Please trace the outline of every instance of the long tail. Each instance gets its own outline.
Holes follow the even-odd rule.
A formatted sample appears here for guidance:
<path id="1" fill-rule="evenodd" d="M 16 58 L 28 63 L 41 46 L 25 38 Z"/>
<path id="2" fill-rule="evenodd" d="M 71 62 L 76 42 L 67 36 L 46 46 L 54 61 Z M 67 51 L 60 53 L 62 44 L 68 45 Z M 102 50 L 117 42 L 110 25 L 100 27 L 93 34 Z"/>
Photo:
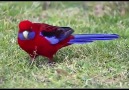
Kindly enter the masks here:
<path id="1" fill-rule="evenodd" d="M 111 40 L 119 38 L 119 35 L 115 34 L 74 34 L 73 36 L 75 37 L 68 42 L 70 44 L 83 44 L 92 42 L 98 40 Z"/>

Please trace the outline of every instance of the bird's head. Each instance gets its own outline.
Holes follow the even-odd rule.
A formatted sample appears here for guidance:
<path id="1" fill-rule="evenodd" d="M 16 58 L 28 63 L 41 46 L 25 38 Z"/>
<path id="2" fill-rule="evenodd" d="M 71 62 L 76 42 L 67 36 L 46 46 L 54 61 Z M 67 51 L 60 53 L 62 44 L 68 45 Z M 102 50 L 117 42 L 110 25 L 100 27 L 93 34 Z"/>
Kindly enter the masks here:
<path id="1" fill-rule="evenodd" d="M 18 35 L 19 39 L 23 40 L 27 40 L 34 39 L 35 35 L 35 33 L 32 28 L 33 23 L 31 21 L 27 20 L 24 20 L 20 22 L 19 25 L 19 31 Z"/>

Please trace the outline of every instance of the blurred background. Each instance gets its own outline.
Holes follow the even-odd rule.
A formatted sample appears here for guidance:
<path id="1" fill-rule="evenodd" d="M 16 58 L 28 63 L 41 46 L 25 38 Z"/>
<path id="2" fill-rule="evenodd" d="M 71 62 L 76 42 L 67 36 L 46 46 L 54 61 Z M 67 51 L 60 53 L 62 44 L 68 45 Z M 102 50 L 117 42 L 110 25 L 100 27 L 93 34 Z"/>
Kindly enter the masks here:
<path id="1" fill-rule="evenodd" d="M 111 16 L 118 15 L 123 16 L 128 14 L 129 8 L 129 2 L 127 1 L 103 1 L 95 2 L 91 1 L 93 2 L 87 1 L 67 1 L 69 2 L 61 1 L 44 1 L 40 2 L 36 1 L 34 2 L 2 2 L 0 3 L 1 9 L 1 15 L 6 14 L 11 16 L 16 15 L 22 18 L 22 16 L 27 15 L 28 13 L 28 16 L 42 20 L 44 18 L 48 18 L 52 17 L 57 13 L 59 14 L 59 18 L 61 16 L 66 16 L 71 15 L 69 16 L 80 14 L 78 13 L 88 16 L 86 15 L 90 16 L 89 15 L 97 17 Z M 50 12 L 52 13 L 47 13 Z"/>
<path id="2" fill-rule="evenodd" d="M 58 2 L 44 1 L 46 2 L 42 2 L 42 9 L 45 10 L 53 8 L 55 8 L 59 9 L 60 6 L 64 8 L 70 8 L 67 6 L 73 7 L 73 8 L 77 7 L 81 9 L 83 9 L 87 11 L 91 11 L 92 13 L 93 14 L 97 16 L 109 15 L 113 15 L 117 13 L 117 14 L 122 15 L 128 14 L 127 13 L 129 9 L 128 6 L 129 8 L 129 2 L 127 1 L 107 1 L 109 2 L 103 1 L 97 2 L 93 1 L 95 2 L 91 1 L 93 2 L 87 1 L 83 1 L 79 2 L 81 1 L 67 2 Z"/>

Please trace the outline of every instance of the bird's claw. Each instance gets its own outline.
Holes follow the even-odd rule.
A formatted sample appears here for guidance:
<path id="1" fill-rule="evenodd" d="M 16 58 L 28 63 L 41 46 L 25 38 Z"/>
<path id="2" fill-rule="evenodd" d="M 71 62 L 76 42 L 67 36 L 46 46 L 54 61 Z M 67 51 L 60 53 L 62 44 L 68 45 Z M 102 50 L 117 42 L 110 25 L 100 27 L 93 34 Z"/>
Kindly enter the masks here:
<path id="1" fill-rule="evenodd" d="M 31 65 L 29 66 L 33 65 L 34 61 L 34 59 L 30 60 L 29 64 Z"/>
<path id="2" fill-rule="evenodd" d="M 53 61 L 48 61 L 48 65 L 50 66 L 54 66 L 56 63 Z"/>

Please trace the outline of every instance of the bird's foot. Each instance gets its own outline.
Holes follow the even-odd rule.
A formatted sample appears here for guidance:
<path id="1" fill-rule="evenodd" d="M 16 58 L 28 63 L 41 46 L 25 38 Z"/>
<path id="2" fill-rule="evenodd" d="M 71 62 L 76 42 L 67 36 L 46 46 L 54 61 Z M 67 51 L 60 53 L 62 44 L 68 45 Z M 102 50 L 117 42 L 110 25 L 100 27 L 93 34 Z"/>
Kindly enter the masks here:
<path id="1" fill-rule="evenodd" d="M 50 66 L 54 66 L 56 63 L 57 62 L 51 61 L 49 59 L 48 64 Z"/>
<path id="2" fill-rule="evenodd" d="M 36 59 L 32 58 L 29 63 L 30 66 L 32 66 L 35 60 Z"/>

